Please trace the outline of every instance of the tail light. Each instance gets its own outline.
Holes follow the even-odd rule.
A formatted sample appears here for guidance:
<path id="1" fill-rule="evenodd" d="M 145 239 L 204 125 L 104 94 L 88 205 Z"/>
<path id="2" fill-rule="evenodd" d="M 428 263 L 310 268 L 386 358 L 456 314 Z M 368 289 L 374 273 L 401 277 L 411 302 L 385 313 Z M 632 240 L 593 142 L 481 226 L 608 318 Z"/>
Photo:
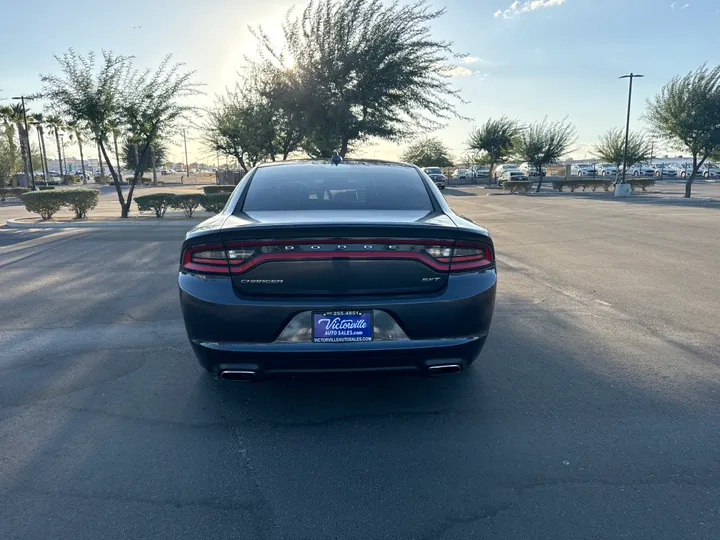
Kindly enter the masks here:
<path id="1" fill-rule="evenodd" d="M 345 259 L 395 259 L 416 260 L 437 271 L 464 272 L 478 270 L 492 266 L 494 262 L 492 249 L 488 244 L 434 240 L 357 239 L 270 241 L 230 243 L 226 248 L 220 244 L 191 246 L 183 250 L 181 268 L 188 272 L 219 275 L 242 274 L 265 262 L 273 261 Z"/>
<path id="2" fill-rule="evenodd" d="M 215 274 L 220 274 L 227 275 L 229 272 L 226 252 L 223 245 L 218 244 L 202 245 L 192 246 L 184 249 L 181 258 L 181 269 L 194 273 Z"/>
<path id="3" fill-rule="evenodd" d="M 492 266 L 494 262 L 493 252 L 490 246 L 485 244 L 481 244 L 458 242 L 453 249 L 453 253 L 450 265 L 450 272 L 462 272 L 482 269 Z"/>

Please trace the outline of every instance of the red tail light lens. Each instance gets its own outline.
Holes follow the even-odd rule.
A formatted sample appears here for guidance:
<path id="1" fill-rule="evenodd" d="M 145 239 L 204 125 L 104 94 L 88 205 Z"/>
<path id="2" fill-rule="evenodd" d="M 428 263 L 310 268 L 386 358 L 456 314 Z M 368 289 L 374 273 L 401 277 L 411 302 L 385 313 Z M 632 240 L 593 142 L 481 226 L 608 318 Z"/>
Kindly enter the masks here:
<path id="1" fill-rule="evenodd" d="M 458 242 L 453 251 L 450 267 L 450 272 L 460 272 L 477 270 L 492 266 L 495 263 L 491 247 L 484 244 L 475 244 Z"/>
<path id="2" fill-rule="evenodd" d="M 211 245 L 201 245 L 188 247 L 183 252 L 181 260 L 181 265 L 182 269 L 193 272 L 209 274 L 218 274 L 227 275 L 229 271 L 227 257 L 226 253 L 222 245 L 216 244 Z"/>

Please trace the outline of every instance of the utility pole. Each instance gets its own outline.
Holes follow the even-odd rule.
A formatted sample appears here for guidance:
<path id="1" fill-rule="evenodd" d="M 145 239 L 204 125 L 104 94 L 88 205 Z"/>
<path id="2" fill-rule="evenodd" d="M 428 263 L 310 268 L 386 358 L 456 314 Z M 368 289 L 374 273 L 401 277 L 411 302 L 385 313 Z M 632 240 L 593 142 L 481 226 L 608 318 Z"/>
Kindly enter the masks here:
<path id="1" fill-rule="evenodd" d="M 184 148 L 185 152 L 185 156 L 186 172 L 189 179 L 190 173 L 190 171 L 188 161 L 187 146 L 185 129 L 183 129 Z"/>
<path id="2" fill-rule="evenodd" d="M 25 139 L 23 142 L 21 139 L 21 144 L 25 144 L 27 149 L 27 161 L 25 164 L 25 171 L 26 175 L 29 171 L 32 190 L 36 190 L 36 188 L 32 163 L 32 157 L 30 149 L 29 134 L 28 126 L 25 103 L 25 99 L 22 95 L 18 97 L 14 97 L 11 99 L 20 99 L 22 104 L 24 124 L 25 130 Z"/>
<path id="3" fill-rule="evenodd" d="M 624 184 L 626 180 L 627 160 L 627 154 L 629 134 L 629 129 L 631 105 L 632 92 L 633 78 L 641 78 L 645 75 L 635 74 L 631 72 L 630 74 L 619 77 L 621 79 L 625 78 L 629 78 L 629 86 L 628 101 L 627 112 L 626 129 L 624 151 L 623 164 L 622 179 L 621 183 Z"/>

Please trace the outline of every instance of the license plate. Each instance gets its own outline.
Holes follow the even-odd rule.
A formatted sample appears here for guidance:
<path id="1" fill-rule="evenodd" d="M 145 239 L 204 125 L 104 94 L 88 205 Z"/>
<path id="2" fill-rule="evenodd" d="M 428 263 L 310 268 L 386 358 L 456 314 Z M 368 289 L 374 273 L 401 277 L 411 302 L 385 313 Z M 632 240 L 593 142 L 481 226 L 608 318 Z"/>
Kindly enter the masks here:
<path id="1" fill-rule="evenodd" d="M 320 343 L 363 342 L 373 341 L 373 323 L 371 311 L 330 311 L 326 312 L 313 312 L 313 342 Z"/>

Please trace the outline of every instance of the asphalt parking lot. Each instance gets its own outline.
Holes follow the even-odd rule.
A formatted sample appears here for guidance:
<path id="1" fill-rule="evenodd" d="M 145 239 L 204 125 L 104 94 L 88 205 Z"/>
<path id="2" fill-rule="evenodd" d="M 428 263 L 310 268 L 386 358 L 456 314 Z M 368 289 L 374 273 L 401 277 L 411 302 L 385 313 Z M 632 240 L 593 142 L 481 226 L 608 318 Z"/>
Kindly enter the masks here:
<path id="1" fill-rule="evenodd" d="M 176 268 L 182 233 L 176 230 L 124 230 L 0 231 L 0 539 L 224 538 L 263 539 L 580 539 L 584 538 L 717 539 L 720 524 L 720 282 L 718 278 L 720 205 L 637 197 L 627 200 L 586 196 L 486 196 L 484 189 L 446 189 L 452 207 L 491 229 L 499 255 L 499 284 L 496 314 L 485 351 L 468 372 L 436 379 L 342 376 L 237 384 L 214 380 L 199 368 L 186 341 L 177 299 Z"/>

